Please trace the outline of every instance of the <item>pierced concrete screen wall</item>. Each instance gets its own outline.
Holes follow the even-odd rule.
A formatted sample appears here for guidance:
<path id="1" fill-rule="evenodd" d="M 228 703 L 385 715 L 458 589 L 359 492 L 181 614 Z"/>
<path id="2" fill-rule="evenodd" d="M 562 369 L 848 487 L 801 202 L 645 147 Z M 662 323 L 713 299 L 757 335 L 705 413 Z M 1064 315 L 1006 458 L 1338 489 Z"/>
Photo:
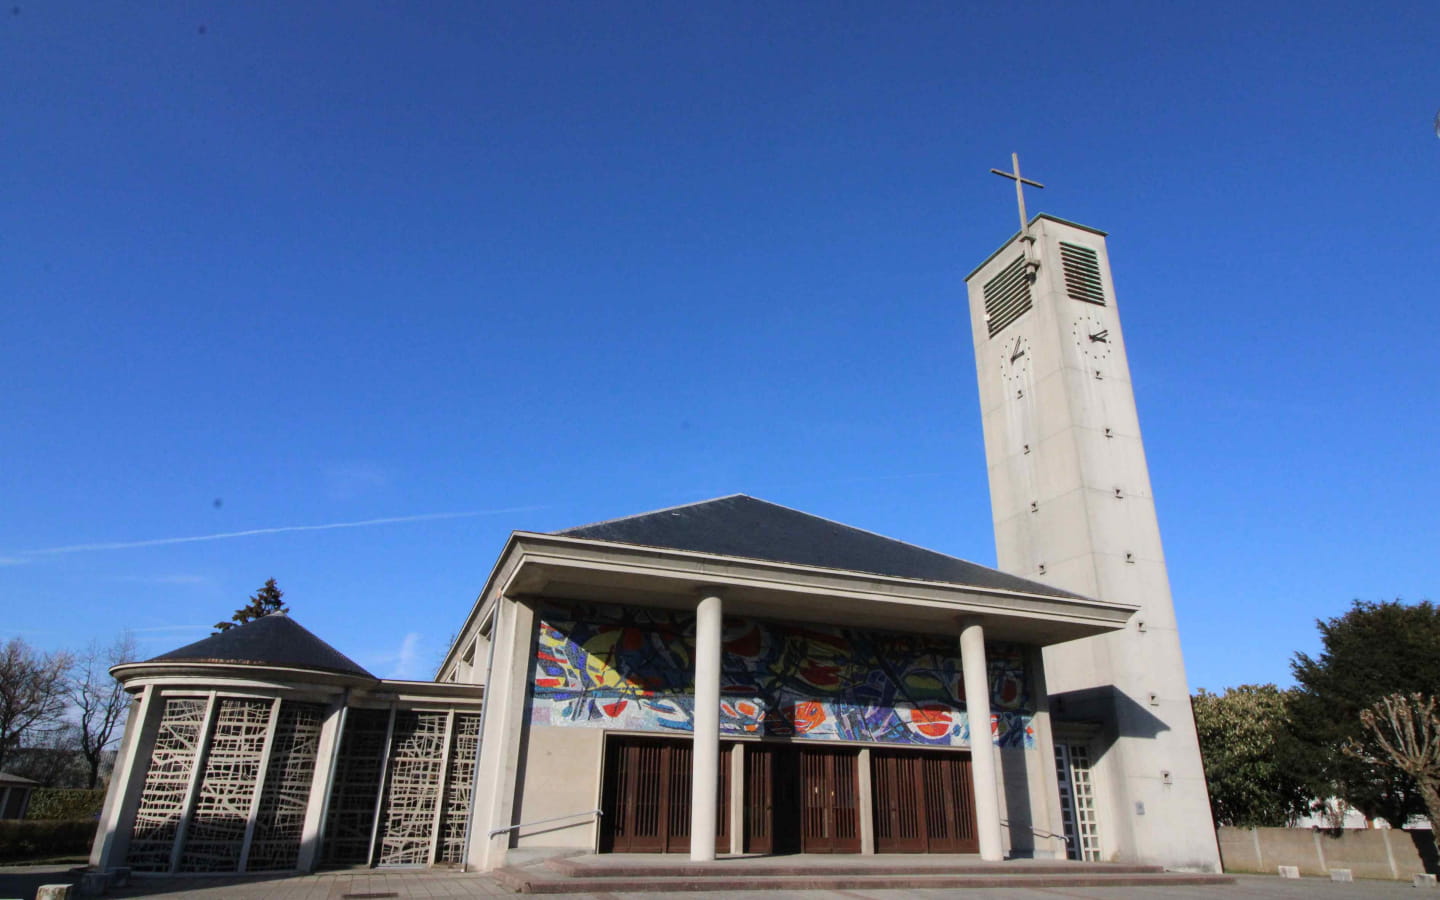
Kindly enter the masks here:
<path id="1" fill-rule="evenodd" d="M 286 702 L 282 706 L 273 741 L 253 836 L 246 863 L 246 871 L 287 871 L 296 868 L 325 709 L 322 705 Z"/>
<path id="2" fill-rule="evenodd" d="M 444 863 L 457 864 L 464 862 L 464 840 L 468 825 L 473 789 L 475 768 L 479 750 L 481 717 L 477 714 L 456 714 L 447 782 L 445 808 L 437 860 Z"/>
<path id="3" fill-rule="evenodd" d="M 207 748 L 204 769 L 178 868 L 183 872 L 224 872 L 237 870 L 242 846 L 254 798 L 271 716 L 272 701 L 224 698 L 217 701 L 212 737 Z"/>
<path id="4" fill-rule="evenodd" d="M 323 856 L 326 865 L 361 865 L 400 866 L 463 862 L 479 742 L 480 714 L 408 710 L 395 711 L 392 722 L 389 711 L 351 709 L 345 729 L 327 818 Z"/>
<path id="5" fill-rule="evenodd" d="M 331 792 L 325 828 L 322 857 L 326 865 L 368 865 L 371 841 L 384 764 L 384 757 L 389 718 L 388 710 L 350 709 L 347 714 Z"/>
<path id="6" fill-rule="evenodd" d="M 428 864 L 442 790 L 446 759 L 448 715 L 442 712 L 405 712 L 396 715 L 389 771 L 387 795 L 380 821 L 378 865 L 419 865 Z"/>
<path id="7" fill-rule="evenodd" d="M 1067 295 L 1073 299 L 1105 306 L 1105 297 L 1098 264 L 1098 256 L 1095 250 L 1061 241 L 1060 248 Z"/>
<path id="8" fill-rule="evenodd" d="M 186 803 L 190 779 L 202 741 L 202 733 L 208 702 L 203 698 L 172 698 L 166 700 L 146 775 L 129 845 L 127 865 L 136 871 L 165 872 L 170 870 L 172 851 Z"/>
<path id="9" fill-rule="evenodd" d="M 1029 274 L 1026 270 L 1025 259 L 1022 255 L 984 284 L 983 291 L 988 334 L 993 337 L 1032 308 Z"/>

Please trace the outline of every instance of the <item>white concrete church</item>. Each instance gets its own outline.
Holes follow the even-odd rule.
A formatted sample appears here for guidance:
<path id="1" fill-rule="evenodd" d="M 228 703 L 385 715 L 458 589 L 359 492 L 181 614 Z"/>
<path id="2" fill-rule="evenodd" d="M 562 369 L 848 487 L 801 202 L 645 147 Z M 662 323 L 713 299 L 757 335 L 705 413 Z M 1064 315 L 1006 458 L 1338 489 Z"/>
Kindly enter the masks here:
<path id="1" fill-rule="evenodd" d="M 1139 862 L 1214 873 L 1220 867 L 1103 232 L 1044 215 L 1029 220 L 967 278 L 999 571 L 740 494 L 552 533 L 512 533 L 433 683 L 380 680 L 285 616 L 272 616 L 114 672 L 136 698 L 90 862 L 156 873 L 302 871 L 334 866 L 458 865 L 492 871 L 517 847 L 615 853 L 682 853 L 697 861 L 734 853 L 977 853 L 982 860 L 1022 857 Z"/>

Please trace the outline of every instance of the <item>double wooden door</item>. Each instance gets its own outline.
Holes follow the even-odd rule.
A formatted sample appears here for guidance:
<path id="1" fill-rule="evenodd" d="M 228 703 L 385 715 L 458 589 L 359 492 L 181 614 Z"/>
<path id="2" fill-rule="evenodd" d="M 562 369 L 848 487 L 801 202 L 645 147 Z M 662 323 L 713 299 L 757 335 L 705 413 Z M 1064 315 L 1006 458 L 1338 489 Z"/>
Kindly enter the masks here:
<path id="1" fill-rule="evenodd" d="M 689 852 L 690 840 L 693 757 L 691 741 L 628 737 L 612 739 L 606 749 L 601 846 L 602 852 L 629 852 L 642 853 Z M 722 744 L 717 789 L 716 852 L 729 853 L 729 777 L 731 744 Z"/>
<path id="2" fill-rule="evenodd" d="M 860 842 L 857 766 L 858 754 L 853 748 L 802 747 L 761 743 L 745 745 L 744 819 L 746 852 L 779 854 L 792 853 L 859 852 Z"/>
<path id="3" fill-rule="evenodd" d="M 978 853 L 978 842 L 970 758 L 968 754 L 872 750 L 873 809 L 875 829 L 875 849 L 880 852 Z"/>
<path id="4" fill-rule="evenodd" d="M 744 746 L 743 818 L 745 852 L 761 853 L 859 852 L 860 844 L 857 751 L 853 748 L 830 748 L 749 743 Z M 605 852 L 689 852 L 693 746 L 688 741 L 617 736 L 607 744 L 601 849 Z M 730 853 L 730 774 L 733 744 L 722 744 L 718 787 L 716 852 Z"/>

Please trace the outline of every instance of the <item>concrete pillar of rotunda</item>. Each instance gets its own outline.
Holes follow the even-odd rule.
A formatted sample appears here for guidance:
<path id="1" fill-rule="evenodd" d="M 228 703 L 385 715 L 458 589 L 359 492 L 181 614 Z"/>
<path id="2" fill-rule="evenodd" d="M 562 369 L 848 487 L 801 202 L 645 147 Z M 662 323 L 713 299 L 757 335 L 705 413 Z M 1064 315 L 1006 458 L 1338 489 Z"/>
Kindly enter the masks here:
<path id="1" fill-rule="evenodd" d="M 991 730 L 990 691 L 983 628 L 977 620 L 966 620 L 961 623 L 960 648 L 967 713 L 970 729 L 970 743 L 976 814 L 976 827 L 981 860 L 999 861 L 1004 859 L 997 778 L 997 762 Z"/>
<path id="2" fill-rule="evenodd" d="M 719 730 L 721 641 L 723 616 L 720 592 L 707 590 L 697 606 L 693 722 L 692 784 L 690 857 L 692 861 L 707 861 L 715 859 L 717 813 L 717 788 L 719 777 Z"/>

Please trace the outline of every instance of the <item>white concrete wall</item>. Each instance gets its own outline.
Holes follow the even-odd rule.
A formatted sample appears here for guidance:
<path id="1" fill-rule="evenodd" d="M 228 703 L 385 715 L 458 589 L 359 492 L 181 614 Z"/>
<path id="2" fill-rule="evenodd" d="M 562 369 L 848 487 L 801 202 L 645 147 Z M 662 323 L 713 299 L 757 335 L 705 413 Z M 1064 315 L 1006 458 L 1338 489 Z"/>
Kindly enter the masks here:
<path id="1" fill-rule="evenodd" d="M 524 779 L 518 819 L 522 823 L 585 812 L 599 807 L 605 731 L 601 729 L 567 727 L 533 726 L 528 729 L 526 745 L 522 750 Z M 518 830 L 515 847 L 558 847 L 592 850 L 598 846 L 599 816 L 585 815 Z"/>
<path id="2" fill-rule="evenodd" d="M 1050 647 L 1044 653 L 1050 692 L 1064 700 L 1053 709 L 1056 717 L 1105 720 L 1115 739 L 1097 744 L 1096 785 L 1108 823 L 1101 837 L 1117 859 L 1217 871 L 1219 860 L 1189 702 L 1188 689 L 1104 236 L 1086 229 L 1042 217 L 1031 226 L 1041 264 L 1032 291 L 1033 309 L 990 339 L 984 316 L 983 284 L 1022 253 L 1018 238 L 968 279 L 972 323 L 999 569 L 1099 599 L 1140 606 L 1126 631 Z M 1058 244 L 1062 240 L 1095 250 L 1108 303 L 1102 307 L 1067 296 Z M 1089 340 L 1102 327 L 1108 330 L 1107 342 Z M 1121 693 L 1117 703 L 1104 694 L 1113 684 Z"/>

